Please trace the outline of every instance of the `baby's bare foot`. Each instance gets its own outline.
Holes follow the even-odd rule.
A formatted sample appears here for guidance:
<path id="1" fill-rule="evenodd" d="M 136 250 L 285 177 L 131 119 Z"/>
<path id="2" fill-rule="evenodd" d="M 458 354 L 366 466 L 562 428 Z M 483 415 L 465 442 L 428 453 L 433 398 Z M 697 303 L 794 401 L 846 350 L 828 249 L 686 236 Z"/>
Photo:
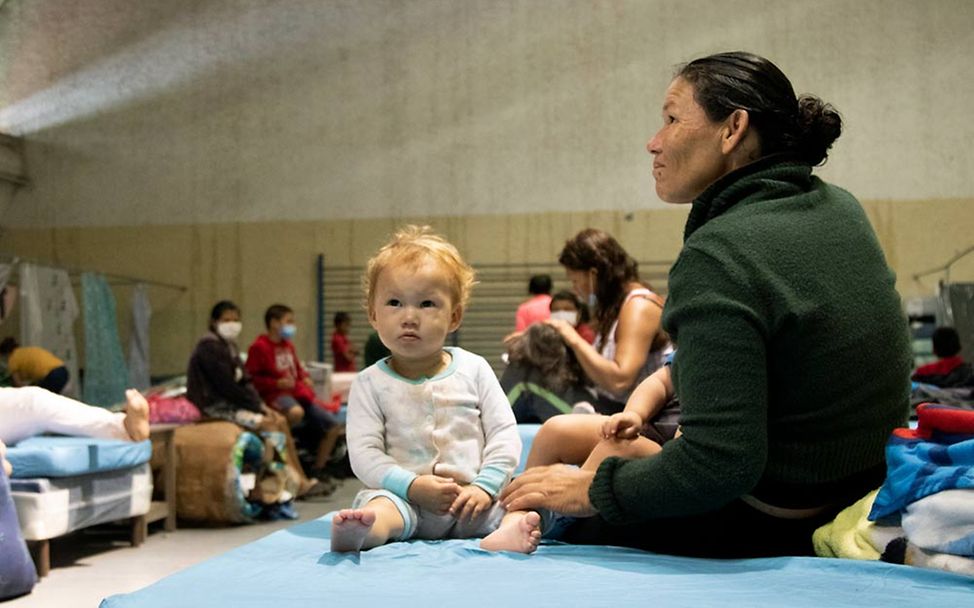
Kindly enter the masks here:
<path id="1" fill-rule="evenodd" d="M 126 398 L 127 402 L 124 409 L 125 413 L 124 426 L 128 434 L 132 441 L 142 441 L 149 438 L 149 404 L 141 393 L 133 388 L 126 391 Z"/>
<path id="2" fill-rule="evenodd" d="M 491 551 L 510 551 L 529 554 L 536 550 L 541 538 L 540 523 L 540 515 L 532 511 L 521 513 L 510 514 L 505 518 L 500 527 L 482 540 L 480 546 L 484 549 Z"/>
<path id="3" fill-rule="evenodd" d="M 361 550 L 365 540 L 375 522 L 376 514 L 372 511 L 357 509 L 343 509 L 333 517 L 331 535 L 331 552 L 357 552 Z"/>

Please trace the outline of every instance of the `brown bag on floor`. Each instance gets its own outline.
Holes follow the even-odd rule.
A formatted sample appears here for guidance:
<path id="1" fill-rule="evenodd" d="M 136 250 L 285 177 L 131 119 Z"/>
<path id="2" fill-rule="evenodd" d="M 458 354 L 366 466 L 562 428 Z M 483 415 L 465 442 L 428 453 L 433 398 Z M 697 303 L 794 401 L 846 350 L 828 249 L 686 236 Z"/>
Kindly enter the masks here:
<path id="1" fill-rule="evenodd" d="M 229 422 L 216 421 L 184 426 L 176 429 L 174 436 L 178 464 L 177 475 L 177 513 L 179 518 L 202 523 L 217 524 L 244 523 L 250 520 L 241 512 L 236 492 L 238 473 L 233 461 L 233 449 L 243 428 Z"/>

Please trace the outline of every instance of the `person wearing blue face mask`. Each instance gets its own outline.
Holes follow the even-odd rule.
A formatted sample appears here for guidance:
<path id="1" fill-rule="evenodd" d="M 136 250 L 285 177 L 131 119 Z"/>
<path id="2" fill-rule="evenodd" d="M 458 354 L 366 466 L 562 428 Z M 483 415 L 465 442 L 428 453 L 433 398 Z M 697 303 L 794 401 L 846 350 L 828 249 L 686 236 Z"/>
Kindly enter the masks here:
<path id="1" fill-rule="evenodd" d="M 559 257 L 559 262 L 565 269 L 574 291 L 593 313 L 597 337 L 591 345 L 570 322 L 556 318 L 545 321 L 557 329 L 576 357 L 599 397 L 596 407 L 599 413 L 610 415 L 622 411 L 629 396 L 637 385 L 663 364 L 664 358 L 670 351 L 668 338 L 661 328 L 663 298 L 640 282 L 637 263 L 612 236 L 601 230 L 588 228 L 567 241 Z"/>
<path id="2" fill-rule="evenodd" d="M 230 421 L 252 431 L 270 431 L 283 433 L 287 449 L 288 466 L 293 468 L 299 483 L 298 497 L 326 496 L 335 489 L 331 484 L 308 478 L 301 468 L 296 447 L 290 430 L 291 424 L 285 417 L 262 402 L 240 357 L 236 341 L 242 329 L 240 308 L 233 301 L 221 300 L 212 307 L 207 333 L 199 339 L 190 358 L 187 369 L 187 398 L 198 408 L 205 418 Z"/>
<path id="3" fill-rule="evenodd" d="M 335 416 L 316 403 L 316 399 L 309 376 L 298 358 L 292 341 L 297 333 L 293 310 L 283 304 L 274 304 L 266 310 L 264 319 L 267 332 L 257 337 L 248 350 L 246 369 L 252 377 L 254 385 L 264 402 L 287 417 L 293 426 L 304 421 L 299 437 L 318 447 L 309 475 L 320 478 L 324 475 L 323 470 L 339 439 L 344 433 L 344 427 Z"/>

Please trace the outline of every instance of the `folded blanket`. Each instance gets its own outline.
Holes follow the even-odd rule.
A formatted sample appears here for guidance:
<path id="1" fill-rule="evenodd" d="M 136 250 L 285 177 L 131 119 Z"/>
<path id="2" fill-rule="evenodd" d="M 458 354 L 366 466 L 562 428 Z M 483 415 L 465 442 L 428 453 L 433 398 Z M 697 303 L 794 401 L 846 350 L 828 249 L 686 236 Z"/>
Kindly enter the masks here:
<path id="1" fill-rule="evenodd" d="M 907 506 L 902 518 L 902 527 L 910 543 L 924 550 L 969 557 L 974 555 L 974 489 L 956 489 L 942 491 L 914 502 Z"/>
<path id="2" fill-rule="evenodd" d="M 875 500 L 868 518 L 873 521 L 900 512 L 913 502 L 944 490 L 974 488 L 974 411 L 955 407 L 936 404 L 921 404 L 918 408 L 918 426 L 916 430 L 896 429 L 888 442 L 886 450 L 887 478 Z"/>
<path id="3" fill-rule="evenodd" d="M 877 489 L 871 492 L 851 506 L 840 512 L 833 521 L 817 529 L 813 534 L 813 544 L 816 555 L 823 557 L 832 557 L 865 560 L 878 560 L 888 544 L 893 540 L 903 535 L 903 528 L 893 525 L 881 525 L 868 520 L 867 516 L 878 493 Z"/>

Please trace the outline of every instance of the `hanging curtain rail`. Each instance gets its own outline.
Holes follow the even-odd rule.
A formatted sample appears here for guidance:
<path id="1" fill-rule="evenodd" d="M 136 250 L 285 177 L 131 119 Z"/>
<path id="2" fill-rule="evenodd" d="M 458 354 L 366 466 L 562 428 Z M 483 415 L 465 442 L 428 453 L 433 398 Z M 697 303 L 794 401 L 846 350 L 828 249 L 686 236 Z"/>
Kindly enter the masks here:
<path id="1" fill-rule="evenodd" d="M 927 270 L 913 275 L 913 279 L 918 279 L 921 277 L 938 272 L 944 271 L 948 271 L 951 265 L 967 255 L 974 252 L 974 245 L 973 245 L 954 256 L 943 265 L 938 267 Z"/>
<path id="2" fill-rule="evenodd" d="M 134 284 L 141 283 L 157 287 L 182 291 L 187 291 L 187 286 L 125 275 L 68 267 L 63 265 L 6 254 L 0 254 L 0 262 L 13 264 L 18 263 L 25 263 L 52 268 L 66 270 L 72 278 L 79 277 L 84 273 L 98 274 L 108 279 L 110 283 L 115 285 L 124 284 Z M 16 280 L 10 282 L 16 284 Z"/>

